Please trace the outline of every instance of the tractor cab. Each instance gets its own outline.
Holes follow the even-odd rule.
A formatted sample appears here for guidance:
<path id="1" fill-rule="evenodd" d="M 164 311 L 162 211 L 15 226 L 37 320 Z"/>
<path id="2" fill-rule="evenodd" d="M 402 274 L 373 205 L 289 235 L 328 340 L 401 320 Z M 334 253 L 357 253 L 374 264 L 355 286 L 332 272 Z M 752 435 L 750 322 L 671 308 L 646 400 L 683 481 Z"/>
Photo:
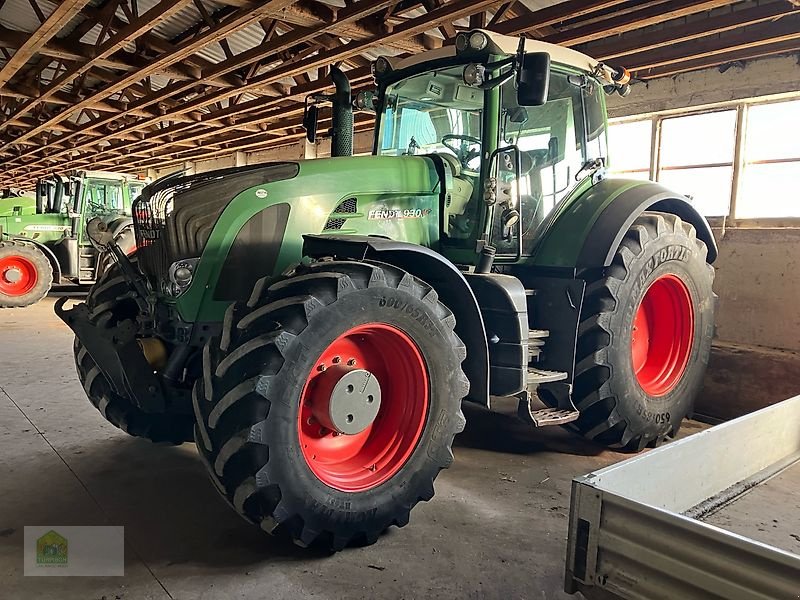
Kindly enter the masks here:
<path id="1" fill-rule="evenodd" d="M 458 35 L 453 46 L 403 59 L 382 57 L 373 65 L 378 86 L 375 154 L 397 156 L 438 154 L 447 164 L 450 185 L 443 211 L 442 252 L 456 259 L 474 251 L 477 240 L 484 240 L 496 248 L 498 261 L 515 261 L 532 255 L 548 218 L 576 192 L 581 193 L 601 178 L 607 157 L 604 92 L 625 91 L 621 72 L 605 66 L 576 51 L 538 41 L 522 40 L 479 30 Z"/>

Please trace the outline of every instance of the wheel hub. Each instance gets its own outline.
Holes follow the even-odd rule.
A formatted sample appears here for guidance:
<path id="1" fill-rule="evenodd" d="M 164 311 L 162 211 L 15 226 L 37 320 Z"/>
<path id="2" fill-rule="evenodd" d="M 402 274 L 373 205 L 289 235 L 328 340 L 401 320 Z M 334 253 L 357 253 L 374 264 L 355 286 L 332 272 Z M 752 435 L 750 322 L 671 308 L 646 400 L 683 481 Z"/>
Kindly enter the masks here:
<path id="1" fill-rule="evenodd" d="M 21 270 L 15 267 L 11 267 L 3 273 L 3 279 L 8 283 L 15 284 L 19 282 L 22 278 L 22 274 Z"/>
<path id="2" fill-rule="evenodd" d="M 344 492 L 359 492 L 379 486 L 395 475 L 409 459 L 421 438 L 427 420 L 430 400 L 427 365 L 415 342 L 403 330 L 385 323 L 367 323 L 349 328 L 322 350 L 309 374 L 301 396 L 298 414 L 298 440 L 307 465 L 317 478 L 326 485 Z"/>
<path id="3" fill-rule="evenodd" d="M 659 398 L 675 389 L 685 374 L 691 353 L 694 333 L 694 309 L 690 293 L 685 283 L 674 274 L 666 274 L 655 280 L 646 291 L 634 318 L 631 337 L 631 352 L 633 367 L 638 383 L 647 394 Z"/>
<path id="4" fill-rule="evenodd" d="M 26 257 L 21 255 L 12 255 L 0 258 L 0 293 L 9 296 L 15 297 L 24 295 L 33 289 L 37 283 L 38 277 L 35 264 Z"/>
<path id="5" fill-rule="evenodd" d="M 363 431 L 372 424 L 379 412 L 381 401 L 381 389 L 378 380 L 370 371 L 341 365 L 335 365 L 329 369 L 320 377 L 318 393 L 312 406 L 312 414 L 322 426 L 341 434 L 354 435 Z"/>

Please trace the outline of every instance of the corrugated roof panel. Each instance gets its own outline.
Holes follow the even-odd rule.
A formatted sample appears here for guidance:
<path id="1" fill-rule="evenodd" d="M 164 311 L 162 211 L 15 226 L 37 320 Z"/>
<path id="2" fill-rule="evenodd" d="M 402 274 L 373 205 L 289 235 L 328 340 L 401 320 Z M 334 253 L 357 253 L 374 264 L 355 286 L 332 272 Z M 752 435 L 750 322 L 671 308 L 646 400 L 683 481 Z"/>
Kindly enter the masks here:
<path id="1" fill-rule="evenodd" d="M 7 0 L 0 10 L 0 24 L 11 29 L 28 32 L 34 32 L 41 24 L 32 7 L 28 0 Z M 37 3 L 45 17 L 49 16 L 55 8 L 56 4 L 47 0 L 37 0 Z"/>

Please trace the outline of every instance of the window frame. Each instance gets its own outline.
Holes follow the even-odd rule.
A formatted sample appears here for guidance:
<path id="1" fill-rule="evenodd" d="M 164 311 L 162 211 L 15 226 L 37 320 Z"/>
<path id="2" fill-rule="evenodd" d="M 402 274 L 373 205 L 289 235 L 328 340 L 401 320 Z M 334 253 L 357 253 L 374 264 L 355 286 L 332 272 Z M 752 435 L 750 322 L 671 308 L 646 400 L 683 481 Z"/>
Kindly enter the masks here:
<path id="1" fill-rule="evenodd" d="M 742 191 L 743 173 L 747 164 L 745 153 L 749 109 L 754 106 L 785 103 L 800 100 L 800 93 L 790 93 L 696 107 L 620 117 L 609 118 L 609 132 L 613 125 L 644 121 L 651 121 L 651 146 L 649 179 L 656 182 L 661 170 L 661 155 L 662 125 L 665 120 L 677 117 L 692 116 L 727 111 L 736 110 L 736 122 L 731 193 L 728 215 L 720 217 L 706 217 L 711 227 L 736 228 L 800 228 L 800 217 L 736 218 L 737 203 Z M 799 157 L 771 159 L 755 161 L 759 164 L 774 164 L 786 162 L 798 162 Z M 626 172 L 620 171 L 619 175 L 624 176 Z"/>

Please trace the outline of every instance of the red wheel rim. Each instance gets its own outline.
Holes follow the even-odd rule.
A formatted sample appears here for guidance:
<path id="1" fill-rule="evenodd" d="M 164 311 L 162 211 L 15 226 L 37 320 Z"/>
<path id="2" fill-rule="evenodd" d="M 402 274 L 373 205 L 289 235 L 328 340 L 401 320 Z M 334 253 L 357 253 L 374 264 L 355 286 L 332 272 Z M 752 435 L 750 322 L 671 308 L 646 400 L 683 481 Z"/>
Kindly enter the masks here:
<path id="1" fill-rule="evenodd" d="M 429 407 L 428 373 L 424 360 L 416 345 L 407 334 L 389 324 L 371 323 L 352 328 L 341 335 L 328 346 L 319 358 L 303 389 L 298 424 L 299 440 L 306 463 L 319 480 L 331 487 L 346 492 L 360 492 L 379 486 L 397 473 L 407 461 L 417 445 L 424 429 Z M 376 418 L 362 432 L 351 435 L 342 434 L 323 427 L 312 410 L 316 402 L 325 401 L 324 395 L 330 387 L 331 378 L 339 377 L 343 368 L 368 370 L 379 382 L 381 391 L 380 406 Z"/>
<path id="2" fill-rule="evenodd" d="M 31 291 L 36 285 L 38 278 L 36 267 L 33 262 L 23 256 L 15 255 L 0 258 L 0 292 L 8 296 L 21 296 Z"/>
<path id="3" fill-rule="evenodd" d="M 694 333 L 694 311 L 689 290 L 682 280 L 675 275 L 667 274 L 658 278 L 649 286 L 636 312 L 631 341 L 633 367 L 639 384 L 648 395 L 658 397 L 667 394 L 676 387 L 685 373 L 691 352 Z"/>

